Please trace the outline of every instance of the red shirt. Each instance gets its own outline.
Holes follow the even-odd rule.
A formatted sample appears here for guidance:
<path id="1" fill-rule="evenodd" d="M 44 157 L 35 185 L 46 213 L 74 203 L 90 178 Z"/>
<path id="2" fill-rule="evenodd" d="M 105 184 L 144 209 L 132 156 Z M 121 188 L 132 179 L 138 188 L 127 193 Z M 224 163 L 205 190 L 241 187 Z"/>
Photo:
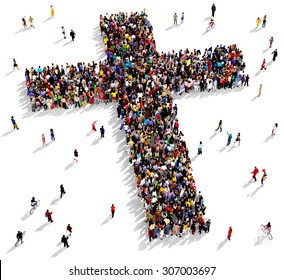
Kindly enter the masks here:
<path id="1" fill-rule="evenodd" d="M 113 204 L 111 207 L 111 211 L 114 212 L 115 210 L 115 206 Z"/>

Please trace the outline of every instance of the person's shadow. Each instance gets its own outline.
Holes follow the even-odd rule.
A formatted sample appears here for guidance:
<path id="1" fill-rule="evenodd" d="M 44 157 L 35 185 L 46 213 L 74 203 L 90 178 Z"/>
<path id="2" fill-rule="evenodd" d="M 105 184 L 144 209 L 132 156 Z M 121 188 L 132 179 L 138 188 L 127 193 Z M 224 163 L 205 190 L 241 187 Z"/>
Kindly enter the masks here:
<path id="1" fill-rule="evenodd" d="M 66 43 L 63 45 L 64 47 L 72 43 L 73 41 L 71 39 L 70 41 Z"/>
<path id="2" fill-rule="evenodd" d="M 107 223 L 111 220 L 111 214 L 105 219 L 106 220 L 102 222 L 101 225 L 103 225 Z"/>
<path id="3" fill-rule="evenodd" d="M 257 99 L 258 99 L 259 96 L 255 96 L 251 101 L 252 102 Z"/>
<path id="4" fill-rule="evenodd" d="M 54 198 L 51 203 L 50 205 L 57 205 L 57 202 L 61 199 L 59 198 Z"/>
<path id="5" fill-rule="evenodd" d="M 209 139 L 210 140 L 214 138 L 218 133 L 215 131 Z"/>
<path id="6" fill-rule="evenodd" d="M 45 223 L 39 227 L 37 228 L 35 232 L 37 232 L 41 231 L 51 223 L 49 222 L 47 222 Z"/>
<path id="7" fill-rule="evenodd" d="M 222 249 L 223 246 L 227 243 L 228 239 L 227 236 L 218 246 L 217 250 L 218 252 L 221 248 Z"/>
<path id="8" fill-rule="evenodd" d="M 49 143 L 51 142 L 47 143 L 43 146 L 41 146 L 34 150 L 33 153 L 36 153 L 44 149 L 51 144 Z"/>
<path id="9" fill-rule="evenodd" d="M 267 137 L 264 142 L 265 143 L 274 138 L 273 137 L 272 135 L 271 135 Z"/>
<path id="10" fill-rule="evenodd" d="M 13 130 L 8 131 L 3 134 L 2 133 L 2 137 L 8 136 L 10 134 L 15 131 L 15 129 L 11 129 Z"/>
<path id="11" fill-rule="evenodd" d="M 23 221 L 24 221 L 31 216 L 30 213 L 31 212 L 26 212 L 25 215 L 20 219 Z"/>
<path id="12" fill-rule="evenodd" d="M 223 147 L 223 148 L 219 150 L 220 153 L 224 151 L 226 149 L 227 145 Z"/>
<path id="13" fill-rule="evenodd" d="M 166 27 L 166 31 L 167 31 L 175 27 L 175 25 L 173 25 L 171 26 L 167 28 Z"/>
<path id="14" fill-rule="evenodd" d="M 262 185 L 259 186 L 259 187 L 255 189 L 252 193 L 248 194 L 247 197 L 251 197 L 255 196 L 262 187 Z"/>
<path id="15" fill-rule="evenodd" d="M 61 248 L 54 253 L 51 257 L 52 258 L 56 257 L 64 251 L 65 251 L 66 247 L 62 247 L 64 248 Z"/>
<path id="16" fill-rule="evenodd" d="M 67 170 L 71 168 L 75 163 L 74 159 L 73 161 L 66 166 L 64 170 L 66 171 Z"/>
<path id="17" fill-rule="evenodd" d="M 18 247 L 23 244 L 20 244 L 16 247 L 14 244 L 6 253 L 8 254 L 13 251 Z"/>
<path id="18" fill-rule="evenodd" d="M 60 39 L 53 43 L 53 44 L 57 44 L 65 39 L 63 38 Z"/>
<path id="19" fill-rule="evenodd" d="M 251 178 L 247 183 L 243 185 L 243 189 L 244 188 L 248 187 L 251 183 L 252 185 L 253 179 L 254 178 Z"/>
<path id="20" fill-rule="evenodd" d="M 269 48 L 263 50 L 263 53 L 265 53 L 271 48 L 267 47 Z"/>

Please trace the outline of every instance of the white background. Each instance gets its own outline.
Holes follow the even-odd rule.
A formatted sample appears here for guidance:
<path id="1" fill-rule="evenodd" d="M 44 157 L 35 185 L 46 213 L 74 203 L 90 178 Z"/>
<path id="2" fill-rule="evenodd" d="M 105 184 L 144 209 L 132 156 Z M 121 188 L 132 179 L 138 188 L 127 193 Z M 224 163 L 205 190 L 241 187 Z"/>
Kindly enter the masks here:
<path id="1" fill-rule="evenodd" d="M 67 1 L 53 1 L 56 17 L 48 21 L 51 1 L 12 1 L 2 3 L 0 68 L 1 90 L 0 116 L 1 180 L 0 211 L 1 215 L 0 238 L 0 251 L 3 279 L 71 279 L 67 272 L 72 267 L 119 268 L 126 265 L 130 268 L 150 268 L 161 271 L 151 279 L 166 278 L 187 279 L 191 276 L 162 276 L 162 266 L 217 266 L 214 276 L 194 276 L 199 279 L 281 279 L 283 248 L 283 230 L 282 211 L 283 192 L 282 181 L 283 163 L 283 83 L 281 74 L 283 37 L 280 19 L 282 15 L 279 1 L 215 1 L 217 9 L 215 18 L 216 28 L 205 34 L 211 12 L 212 1 Z M 140 11 L 145 7 L 154 30 L 158 51 L 200 48 L 203 53 L 204 48 L 221 44 L 237 44 L 243 51 L 251 86 L 245 88 L 211 93 L 190 93 L 176 99 L 179 120 L 192 158 L 196 155 L 199 140 L 204 142 L 203 155 L 195 159 L 192 165 L 198 189 L 202 192 L 207 207 L 206 215 L 212 222 L 210 233 L 202 236 L 191 236 L 148 242 L 142 206 L 136 192 L 135 177 L 128 163 L 124 135 L 118 128 L 121 122 L 116 117 L 115 104 L 93 106 L 92 108 L 49 111 L 32 113 L 30 108 L 23 81 L 25 68 L 56 64 L 98 61 L 103 57 L 103 46 L 98 29 L 100 14 L 128 11 Z M 272 225 L 273 240 L 269 244 L 257 242 L 259 225 L 269 221 Z M 257 182 L 248 185 L 254 165 L 267 171 L 268 177 L 264 187 L 260 189 L 260 174 Z M 69 222 L 73 228 L 73 235 L 69 240 L 70 248 L 61 251 L 62 245 L 57 246 Z M 241 133 L 241 146 L 234 148 L 226 147 L 227 129 L 235 139 L 237 132 Z M 30 218 L 22 219 L 30 209 L 30 200 L 32 195 L 41 200 L 40 206 Z M 35 28 L 22 32 L 21 17 L 31 15 L 35 20 Z M 263 58 L 270 62 L 274 48 L 280 53 L 275 63 L 270 63 L 266 72 L 258 73 Z M 101 140 L 99 132 L 89 135 L 93 120 L 98 120 L 98 128 L 103 124 L 106 129 L 105 138 Z M 41 149 L 41 136 L 44 132 L 49 143 L 49 128 L 54 128 L 56 141 Z M 13 250 L 17 230 L 26 230 L 25 243 Z M 172 28 L 174 11 L 180 16 L 182 11 L 186 12 L 184 24 Z M 267 27 L 254 31 L 258 15 L 261 19 L 267 13 Z M 44 214 L 47 209 L 53 211 L 54 223 L 42 228 L 46 221 Z M 112 202 L 116 205 L 115 219 L 106 222 Z M 279 123 L 279 130 L 274 138 L 269 138 L 274 121 Z M 67 194 L 54 204 L 59 195 L 59 184 L 64 184 Z M 223 119 L 223 132 L 213 135 L 219 119 Z M 21 130 L 13 131 L 10 118 L 13 114 Z M 74 148 L 79 150 L 79 162 L 72 166 Z M 69 31 L 72 27 L 77 35 L 74 43 L 70 43 Z M 233 228 L 232 240 L 225 242 L 229 225 Z M 13 72 L 13 57 L 17 60 L 20 70 Z M 96 279 L 118 279 L 126 277 L 96 276 Z M 95 276 L 73 276 L 72 279 L 94 279 Z M 62 41 L 61 25 L 66 29 L 67 39 Z M 275 39 L 274 46 L 270 50 L 268 40 L 273 35 Z M 262 97 L 257 98 L 259 83 L 263 84 Z M 136 279 L 147 279 L 138 275 Z"/>

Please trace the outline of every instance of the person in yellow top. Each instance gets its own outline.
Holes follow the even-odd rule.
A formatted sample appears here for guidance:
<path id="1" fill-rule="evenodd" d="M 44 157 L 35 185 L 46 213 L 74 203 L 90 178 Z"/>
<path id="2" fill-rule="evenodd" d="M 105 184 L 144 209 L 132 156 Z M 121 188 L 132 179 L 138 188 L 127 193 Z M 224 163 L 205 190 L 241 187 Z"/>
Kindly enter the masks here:
<path id="1" fill-rule="evenodd" d="M 54 10 L 53 5 L 50 5 L 50 9 L 51 17 L 54 17 Z"/>
<path id="2" fill-rule="evenodd" d="M 255 27 L 258 28 L 261 23 L 261 19 L 258 17 L 256 21 L 257 26 Z"/>
<path id="3" fill-rule="evenodd" d="M 35 28 L 34 24 L 33 26 L 34 19 L 30 16 L 28 20 L 29 20 L 30 26 L 31 27 Z"/>

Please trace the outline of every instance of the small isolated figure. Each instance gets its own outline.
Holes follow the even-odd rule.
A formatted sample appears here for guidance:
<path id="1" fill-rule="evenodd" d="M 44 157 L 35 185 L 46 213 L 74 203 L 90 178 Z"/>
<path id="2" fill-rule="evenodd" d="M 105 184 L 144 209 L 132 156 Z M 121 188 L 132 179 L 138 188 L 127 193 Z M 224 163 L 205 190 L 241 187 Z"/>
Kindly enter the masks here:
<path id="1" fill-rule="evenodd" d="M 74 41 L 76 34 L 73 30 L 72 28 L 70 32 L 70 36 L 72 40 L 73 41 Z"/>
<path id="2" fill-rule="evenodd" d="M 52 216 L 51 216 L 53 212 L 51 212 L 48 210 L 46 210 L 45 215 L 46 218 L 48 218 L 48 222 L 52 222 L 51 223 L 53 222 Z"/>
<path id="3" fill-rule="evenodd" d="M 105 130 L 103 125 L 100 129 L 101 134 L 101 138 L 103 138 L 105 133 Z"/>
<path id="4" fill-rule="evenodd" d="M 265 14 L 262 22 L 262 28 L 265 28 L 267 20 L 267 16 Z"/>
<path id="5" fill-rule="evenodd" d="M 212 8 L 211 6 L 212 17 L 214 17 L 215 16 L 216 8 L 215 4 L 213 2 Z"/>
<path id="6" fill-rule="evenodd" d="M 23 17 L 22 19 L 22 23 L 25 30 L 26 29 L 28 28 L 27 25 L 25 17 Z"/>
<path id="7" fill-rule="evenodd" d="M 273 56 L 272 60 L 275 61 L 277 56 L 278 56 L 278 52 L 276 48 L 272 53 L 273 55 Z"/>
<path id="8" fill-rule="evenodd" d="M 175 13 L 173 17 L 174 21 L 174 26 L 177 26 L 177 19 L 178 17 L 176 13 Z"/>
<path id="9" fill-rule="evenodd" d="M 227 137 L 227 145 L 228 147 L 231 143 L 232 138 L 232 134 L 230 132 L 229 134 L 227 130 L 228 139 Z"/>
<path id="10" fill-rule="evenodd" d="M 23 240 L 23 232 L 19 231 L 18 231 L 16 235 L 17 240 L 22 242 L 21 243 L 21 245 L 24 241 Z"/>
<path id="11" fill-rule="evenodd" d="M 220 132 L 222 132 L 222 120 L 220 120 L 218 124 L 218 127 L 214 130 L 217 131 L 220 129 Z"/>
<path id="12" fill-rule="evenodd" d="M 266 61 L 264 58 L 261 66 L 261 69 L 259 70 L 264 70 L 262 69 L 266 70 L 267 64 L 266 65 Z"/>
<path id="13" fill-rule="evenodd" d="M 201 140 L 198 147 L 198 155 L 201 155 L 202 153 L 202 151 L 203 145 Z"/>
<path id="14" fill-rule="evenodd" d="M 64 39 L 66 39 L 65 30 L 64 26 L 61 27 L 61 28 L 63 36 L 64 36 Z"/>
<path id="15" fill-rule="evenodd" d="M 18 64 L 17 63 L 14 57 L 13 60 L 13 70 L 15 70 L 17 68 L 19 70 Z"/>
<path id="16" fill-rule="evenodd" d="M 71 236 L 72 232 L 72 228 L 70 224 L 68 224 L 66 229 L 68 234 L 69 234 L 69 238 Z"/>
<path id="17" fill-rule="evenodd" d="M 63 184 L 61 184 L 60 187 L 60 197 L 61 199 L 63 195 L 67 193 L 66 192 L 63 186 Z"/>
<path id="18" fill-rule="evenodd" d="M 274 126 L 273 127 L 271 136 L 274 136 L 276 134 L 278 126 L 278 123 L 274 123 Z"/>
<path id="19" fill-rule="evenodd" d="M 261 19 L 258 17 L 256 21 L 256 26 L 257 24 L 256 29 L 257 29 L 261 23 Z"/>
<path id="20" fill-rule="evenodd" d="M 42 146 L 45 146 L 46 145 L 46 141 L 45 136 L 46 135 L 42 134 Z"/>
<path id="21" fill-rule="evenodd" d="M 272 36 L 269 40 L 269 45 L 270 43 L 269 48 L 271 48 L 274 41 L 274 38 Z"/>
<path id="22" fill-rule="evenodd" d="M 63 246 L 69 248 L 70 245 L 68 243 L 68 237 L 64 235 L 63 235 L 61 239 L 61 242 L 65 245 Z"/>
<path id="23" fill-rule="evenodd" d="M 261 180 L 261 184 L 263 187 L 264 182 L 267 178 L 267 174 L 265 169 L 262 170 L 263 174 Z"/>
<path id="24" fill-rule="evenodd" d="M 78 156 L 78 152 L 76 148 L 74 151 L 74 161 L 78 162 L 78 158 L 77 160 Z"/>
<path id="25" fill-rule="evenodd" d="M 231 240 L 232 231 L 232 227 L 230 225 L 228 232 L 228 237 L 227 235 L 228 240 Z"/>
<path id="26" fill-rule="evenodd" d="M 260 84 L 258 97 L 260 97 L 260 96 L 262 92 L 262 84 Z"/>
<path id="27" fill-rule="evenodd" d="M 112 219 L 114 217 L 115 211 L 115 206 L 113 203 L 111 206 L 111 213 Z"/>
<path id="28" fill-rule="evenodd" d="M 181 19 L 181 23 L 185 22 L 184 21 L 184 12 L 182 12 Z"/>
<path id="29" fill-rule="evenodd" d="M 53 130 L 51 127 L 50 132 L 51 141 L 55 141 L 55 135 Z"/>
<path id="30" fill-rule="evenodd" d="M 18 130 L 19 129 L 16 122 L 13 115 L 12 117 L 11 115 L 11 121 L 13 125 L 13 128 Z"/>
<path id="31" fill-rule="evenodd" d="M 253 174 L 252 178 L 256 181 L 257 181 L 256 176 L 259 172 L 258 168 L 256 166 L 253 171 L 250 173 Z"/>
<path id="32" fill-rule="evenodd" d="M 35 28 L 34 23 L 34 19 L 30 16 L 28 20 L 29 20 L 30 25 L 30 29 L 31 27 Z"/>
<path id="33" fill-rule="evenodd" d="M 92 125 L 92 129 L 94 132 L 97 131 L 95 126 L 97 122 L 97 120 L 93 122 Z"/>
<path id="34" fill-rule="evenodd" d="M 50 12 L 52 19 L 54 16 L 54 9 L 53 5 L 50 5 Z"/>
<path id="35" fill-rule="evenodd" d="M 238 146 L 240 146 L 240 141 L 241 141 L 240 137 L 240 133 L 238 133 L 236 138 L 235 143 L 238 143 Z"/>

